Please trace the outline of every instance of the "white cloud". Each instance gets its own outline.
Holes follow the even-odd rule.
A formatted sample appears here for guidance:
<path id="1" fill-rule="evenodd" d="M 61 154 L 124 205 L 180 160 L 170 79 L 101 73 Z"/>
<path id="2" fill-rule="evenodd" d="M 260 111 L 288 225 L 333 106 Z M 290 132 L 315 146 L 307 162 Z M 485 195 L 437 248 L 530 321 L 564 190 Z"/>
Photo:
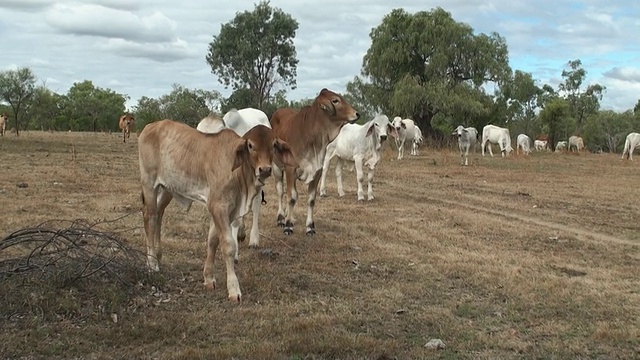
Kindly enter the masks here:
<path id="1" fill-rule="evenodd" d="M 186 42 L 180 39 L 176 39 L 175 41 L 166 43 L 138 43 L 121 39 L 110 39 L 104 44 L 100 45 L 100 48 L 112 52 L 121 56 L 128 57 L 139 58 L 137 57 L 145 58 L 160 62 L 171 62 L 197 56 L 198 54 L 190 48 Z"/>

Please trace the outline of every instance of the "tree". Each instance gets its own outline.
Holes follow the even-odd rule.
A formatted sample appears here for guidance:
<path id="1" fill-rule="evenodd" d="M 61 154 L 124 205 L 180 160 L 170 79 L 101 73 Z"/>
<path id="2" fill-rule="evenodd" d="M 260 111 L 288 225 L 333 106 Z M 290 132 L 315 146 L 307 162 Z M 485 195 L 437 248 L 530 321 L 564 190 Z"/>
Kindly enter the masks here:
<path id="1" fill-rule="evenodd" d="M 62 109 L 64 97 L 48 89 L 45 85 L 42 85 L 37 87 L 31 100 L 32 105 L 29 108 L 29 114 L 33 128 L 44 130 L 59 130 L 57 125 L 61 120 Z"/>
<path id="2" fill-rule="evenodd" d="M 548 102 L 544 108 L 540 113 L 540 121 L 547 131 L 549 138 L 551 150 L 555 150 L 555 145 L 558 139 L 567 139 L 572 130 L 569 129 L 575 124 L 571 117 L 570 104 L 565 99 L 559 98 L 554 98 Z"/>
<path id="3" fill-rule="evenodd" d="M 599 109 L 600 102 L 602 99 L 603 92 L 606 88 L 598 83 L 590 85 L 581 93 L 581 87 L 586 77 L 587 72 L 582 67 L 581 60 L 578 59 L 567 62 L 570 70 L 563 70 L 562 77 L 566 81 L 558 86 L 560 94 L 564 95 L 569 102 L 572 116 L 576 119 L 578 130 L 580 130 L 586 118 L 590 115 L 596 114 Z"/>
<path id="4" fill-rule="evenodd" d="M 600 111 L 595 115 L 589 117 L 586 121 L 583 128 L 583 137 L 587 145 L 597 145 L 602 149 L 614 153 L 618 151 L 623 145 L 625 137 L 633 128 L 634 116 L 631 109 L 623 113 L 619 113 L 609 110 L 605 111 Z"/>
<path id="5" fill-rule="evenodd" d="M 20 121 L 24 115 L 25 108 L 28 102 L 34 94 L 36 77 L 32 72 L 30 68 L 25 67 L 14 70 L 10 70 L 0 73 L 0 98 L 5 102 L 9 104 L 13 112 L 16 135 L 19 135 Z"/>
<path id="6" fill-rule="evenodd" d="M 539 101 L 544 91 L 536 85 L 531 73 L 526 73 L 519 70 L 516 70 L 511 81 L 505 84 L 502 92 L 508 104 L 508 111 L 510 120 L 515 123 L 510 130 L 518 130 L 514 132 L 527 134 L 534 137 L 540 129 L 536 112 L 539 106 Z"/>
<path id="7" fill-rule="evenodd" d="M 378 104 L 384 113 L 414 118 L 427 137 L 442 136 L 444 132 L 434 132 L 433 122 L 438 114 L 440 123 L 445 122 L 449 134 L 456 121 L 465 123 L 472 118 L 489 119 L 499 109 L 491 97 L 487 96 L 483 87 L 489 82 L 498 87 L 509 79 L 511 71 L 508 65 L 508 53 L 505 39 L 496 33 L 474 35 L 473 30 L 469 25 L 457 22 L 443 8 L 436 8 L 429 12 L 423 11 L 411 15 L 402 9 L 395 9 L 383 19 L 382 24 L 372 30 L 370 34 L 372 43 L 363 60 L 362 75 L 373 85 L 367 91 L 369 103 Z"/>
<path id="8" fill-rule="evenodd" d="M 218 76 L 219 82 L 227 87 L 231 85 L 234 91 L 247 88 L 252 92 L 252 105 L 261 109 L 268 100 L 275 85 L 279 83 L 294 89 L 296 85 L 297 64 L 296 51 L 293 40 L 298 26 L 297 21 L 280 9 L 271 7 L 268 1 L 263 1 L 256 5 L 252 12 L 247 11 L 237 14 L 231 22 L 222 25 L 219 35 L 213 37 L 206 60 L 211 67 L 212 73 Z"/>
<path id="9" fill-rule="evenodd" d="M 64 109 L 65 114 L 69 120 L 71 129 L 81 131 L 118 130 L 118 119 L 126 109 L 125 106 L 128 96 L 117 93 L 112 90 L 95 87 L 89 79 L 82 82 L 74 83 L 67 93 Z"/>

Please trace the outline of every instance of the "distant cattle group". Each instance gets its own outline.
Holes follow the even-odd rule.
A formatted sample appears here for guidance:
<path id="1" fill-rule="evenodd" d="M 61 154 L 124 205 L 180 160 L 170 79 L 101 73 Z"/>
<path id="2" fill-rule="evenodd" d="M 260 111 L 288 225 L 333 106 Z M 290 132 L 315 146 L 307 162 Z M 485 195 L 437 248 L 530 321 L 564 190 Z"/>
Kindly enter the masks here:
<path id="1" fill-rule="evenodd" d="M 139 137 L 139 160 L 148 268 L 158 272 L 162 255 L 161 228 L 165 208 L 174 199 L 187 210 L 194 201 L 205 205 L 211 217 L 207 239 L 207 254 L 203 269 L 204 286 L 215 289 L 214 262 L 219 246 L 226 269 L 228 298 L 233 302 L 241 301 L 242 294 L 234 265 L 239 261 L 238 241 L 245 238 L 243 217 L 251 211 L 253 221 L 249 238 L 249 248 L 260 246 L 259 216 L 264 194 L 265 181 L 273 174 L 278 202 L 276 224 L 282 227 L 285 235 L 294 233 L 294 208 L 298 200 L 297 181 L 307 185 L 307 214 L 305 224 L 305 235 L 313 235 L 317 232 L 314 217 L 318 187 L 321 196 L 328 196 L 326 183 L 330 165 L 334 160 L 338 196 L 344 197 L 343 170 L 345 163 L 354 164 L 358 201 L 374 200 L 373 181 L 375 169 L 381 164 L 383 145 L 393 139 L 397 149 L 396 160 L 403 160 L 405 146 L 411 146 L 411 155 L 418 156 L 418 146 L 425 141 L 421 131 L 413 120 L 397 116 L 391 121 L 385 114 L 379 114 L 359 124 L 355 123 L 361 116 L 342 96 L 323 88 L 311 104 L 300 109 L 286 108 L 277 109 L 270 118 L 262 111 L 254 108 L 232 109 L 222 117 L 211 115 L 202 119 L 195 129 L 184 124 L 169 120 L 156 121 L 145 126 Z M 483 127 L 481 135 L 474 127 L 458 126 L 451 134 L 456 137 L 461 165 L 469 166 L 469 155 L 480 142 L 483 157 L 486 150 L 493 157 L 492 145 L 498 145 L 502 157 L 508 157 L 513 150 L 510 130 L 490 124 Z M 515 138 L 516 154 L 528 155 L 533 151 L 551 151 L 548 135 L 537 135 L 534 140 L 526 134 L 520 134 Z M 556 144 L 556 151 L 582 151 L 585 147 L 582 137 L 573 136 Z M 627 136 L 623 156 L 632 159 L 634 149 L 640 146 L 640 134 L 632 133 Z M 133 115 L 125 114 L 119 120 L 125 142 L 133 127 Z"/>

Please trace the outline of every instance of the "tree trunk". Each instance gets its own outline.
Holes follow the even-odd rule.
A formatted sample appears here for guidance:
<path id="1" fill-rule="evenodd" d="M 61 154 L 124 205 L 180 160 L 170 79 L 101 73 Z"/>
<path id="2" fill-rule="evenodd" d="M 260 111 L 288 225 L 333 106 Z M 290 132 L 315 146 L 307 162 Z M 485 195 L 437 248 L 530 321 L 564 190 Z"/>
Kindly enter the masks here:
<path id="1" fill-rule="evenodd" d="M 416 124 L 420 129 L 425 140 L 425 142 L 436 148 L 440 149 L 449 146 L 449 139 L 443 133 L 436 129 L 431 125 L 431 121 L 434 115 L 430 114 L 415 114 L 414 119 Z"/>

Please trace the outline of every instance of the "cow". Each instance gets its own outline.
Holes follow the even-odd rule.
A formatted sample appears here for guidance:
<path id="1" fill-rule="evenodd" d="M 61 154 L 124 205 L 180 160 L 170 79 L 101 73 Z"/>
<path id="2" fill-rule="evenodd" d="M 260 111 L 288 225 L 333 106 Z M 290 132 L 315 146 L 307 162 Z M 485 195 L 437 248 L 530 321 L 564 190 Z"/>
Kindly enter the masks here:
<path id="1" fill-rule="evenodd" d="M 262 110 L 251 108 L 238 109 L 232 109 L 226 113 L 222 119 L 218 117 L 211 115 L 201 120 L 197 125 L 196 129 L 202 132 L 211 133 L 216 133 L 224 128 L 228 128 L 236 132 L 239 136 L 243 136 L 255 126 L 262 125 L 271 128 L 269 120 L 266 114 Z M 249 243 L 250 248 L 258 248 L 260 240 L 259 225 L 259 214 L 262 202 L 260 197 L 255 197 L 251 208 L 252 216 L 252 225 Z M 243 220 L 239 220 L 238 240 L 244 240 L 246 237 L 245 225 Z"/>
<path id="2" fill-rule="evenodd" d="M 468 166 L 468 158 L 469 150 L 475 148 L 478 133 L 476 128 L 470 127 L 465 128 L 463 125 L 459 125 L 452 134 L 453 135 L 457 136 L 461 159 L 461 165 Z"/>
<path id="3" fill-rule="evenodd" d="M 198 124 L 196 128 L 199 131 L 206 133 L 216 133 L 223 129 L 227 127 L 224 120 L 214 115 L 209 115 L 201 120 Z"/>
<path id="4" fill-rule="evenodd" d="M 295 181 L 299 180 L 308 185 L 308 200 L 306 227 L 306 235 L 312 235 L 316 233 L 313 215 L 318 184 L 322 174 L 327 145 L 335 139 L 344 125 L 358 121 L 360 114 L 348 104 L 341 95 L 324 88 L 320 92 L 311 105 L 304 107 L 298 111 L 290 108 L 284 108 L 276 110 L 271 117 L 271 125 L 276 136 L 289 144 L 298 163 L 298 168 L 286 166 L 282 169 L 279 165 L 274 166 L 274 174 L 278 196 L 278 202 L 277 225 L 284 227 L 284 234 L 289 235 L 293 234 L 293 213 L 298 197 Z M 286 218 L 283 209 L 283 178 L 286 173 L 288 200 Z"/>
<path id="5" fill-rule="evenodd" d="M 639 148 L 640 146 L 640 134 L 635 132 L 633 132 L 628 134 L 626 138 L 622 156 L 622 159 L 624 159 L 626 155 L 627 157 L 630 161 L 633 161 L 633 156 L 634 149 Z"/>
<path id="6" fill-rule="evenodd" d="M 126 138 L 130 138 L 130 134 L 133 130 L 134 132 L 135 124 L 135 120 L 134 116 L 128 113 L 121 116 L 120 115 L 119 122 L 119 127 L 122 132 L 123 136 L 123 142 L 127 143 L 126 142 Z"/>
<path id="7" fill-rule="evenodd" d="M 516 153 L 519 153 L 521 150 L 523 154 L 528 155 L 531 151 L 530 149 L 531 141 L 530 137 L 525 134 L 519 134 L 516 139 L 517 148 L 516 149 Z"/>
<path id="8" fill-rule="evenodd" d="M 6 126 L 8 121 L 8 117 L 6 113 L 4 113 L 0 115 L 0 136 L 4 136 L 6 131 Z"/>
<path id="9" fill-rule="evenodd" d="M 568 142 L 566 141 L 558 141 L 556 145 L 556 147 L 555 151 L 558 152 L 565 150 L 567 150 L 568 146 Z"/>
<path id="10" fill-rule="evenodd" d="M 234 267 L 237 252 L 236 227 L 234 223 L 248 212 L 253 200 L 260 192 L 265 181 L 272 173 L 272 163 L 274 156 L 286 165 L 296 167 L 296 163 L 290 148 L 285 142 L 275 137 L 271 129 L 265 126 L 256 126 L 241 137 L 228 128 L 214 134 L 201 133 L 185 124 L 169 120 L 163 120 L 147 124 L 139 136 L 139 163 L 142 192 L 143 216 L 147 249 L 147 264 L 150 270 L 158 271 L 162 255 L 161 242 L 161 226 L 165 209 L 174 197 L 181 206 L 188 209 L 194 201 L 206 206 L 211 218 L 207 241 L 207 254 L 203 271 L 205 288 L 215 289 L 216 282 L 213 272 L 215 257 L 219 243 L 226 264 L 228 299 L 234 302 L 241 301 L 241 293 Z"/>
<path id="11" fill-rule="evenodd" d="M 584 143 L 582 137 L 576 136 L 570 136 L 568 142 L 568 149 L 573 152 L 575 148 L 575 151 L 580 152 L 580 150 L 585 148 Z"/>
<path id="12" fill-rule="evenodd" d="M 396 128 L 391 125 L 387 115 L 379 114 L 363 125 L 349 124 L 343 126 L 338 136 L 327 147 L 320 183 L 320 196 L 327 196 L 326 185 L 326 178 L 330 162 L 334 157 L 338 158 L 335 170 L 339 197 L 345 196 L 342 179 L 342 169 L 344 161 L 353 161 L 355 165 L 357 181 L 357 201 L 364 201 L 363 179 L 364 181 L 363 166 L 369 167 L 367 179 L 368 183 L 367 200 L 374 200 L 372 185 L 375 167 L 380 158 L 381 147 L 390 135 L 394 140 L 398 136 Z"/>
<path id="13" fill-rule="evenodd" d="M 498 144 L 501 151 L 502 157 L 508 156 L 513 149 L 511 146 L 511 142 L 510 133 L 508 129 L 499 127 L 494 125 L 487 125 L 483 128 L 482 143 L 482 156 L 486 155 L 485 154 L 485 150 L 488 142 L 488 149 L 491 156 L 493 157 L 493 153 L 492 151 L 491 144 Z"/>
<path id="14" fill-rule="evenodd" d="M 419 155 L 418 150 L 419 146 L 424 140 L 422 133 L 419 127 L 415 125 L 415 132 L 414 137 L 412 141 L 412 148 L 410 154 L 411 155 L 417 156 Z"/>
<path id="15" fill-rule="evenodd" d="M 404 150 L 405 142 L 408 141 L 413 145 L 413 141 L 416 137 L 416 128 L 414 121 L 410 119 L 403 119 L 397 115 L 393 120 L 392 125 L 397 129 L 398 136 L 395 140 L 396 145 L 398 150 L 398 155 L 397 159 L 400 160 L 404 157 Z"/>
<path id="16" fill-rule="evenodd" d="M 534 140 L 534 147 L 536 151 L 542 151 L 546 149 L 549 151 L 550 151 L 549 147 L 548 146 L 548 141 L 544 140 Z"/>

